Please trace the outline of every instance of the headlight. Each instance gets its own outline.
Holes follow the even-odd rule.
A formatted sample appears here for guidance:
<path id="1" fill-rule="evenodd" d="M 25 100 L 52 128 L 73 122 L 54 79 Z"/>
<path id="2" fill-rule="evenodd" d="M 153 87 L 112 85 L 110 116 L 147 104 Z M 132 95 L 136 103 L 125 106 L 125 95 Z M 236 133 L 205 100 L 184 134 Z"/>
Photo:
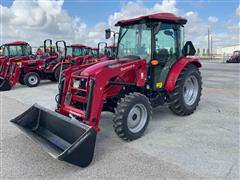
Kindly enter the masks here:
<path id="1" fill-rule="evenodd" d="M 75 88 L 87 89 L 86 88 L 87 84 L 87 80 L 85 79 L 74 79 L 73 86 Z"/>
<path id="2" fill-rule="evenodd" d="M 73 86 L 75 88 L 79 88 L 80 84 L 80 80 L 74 79 Z"/>

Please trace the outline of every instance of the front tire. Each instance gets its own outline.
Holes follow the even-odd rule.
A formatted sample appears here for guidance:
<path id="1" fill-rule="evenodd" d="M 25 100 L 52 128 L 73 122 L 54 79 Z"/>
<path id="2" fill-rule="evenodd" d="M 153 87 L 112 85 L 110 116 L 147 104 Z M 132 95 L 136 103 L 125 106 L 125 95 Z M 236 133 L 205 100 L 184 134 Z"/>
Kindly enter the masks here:
<path id="1" fill-rule="evenodd" d="M 114 126 L 113 126 L 116 133 L 120 138 L 126 141 L 131 141 L 140 138 L 143 134 L 152 116 L 152 108 L 148 98 L 142 94 L 138 93 L 131 93 L 120 100 L 115 111 Z"/>
<path id="2" fill-rule="evenodd" d="M 31 72 L 27 73 L 24 77 L 24 83 L 29 87 L 34 87 L 38 86 L 38 85 L 40 82 L 40 75 L 39 77 L 38 73 L 34 72 Z"/>
<path id="3" fill-rule="evenodd" d="M 202 80 L 200 72 L 198 68 L 194 65 L 190 64 L 185 67 L 179 76 L 175 85 L 175 86 L 174 90 L 170 93 L 170 102 L 169 106 L 170 110 L 176 114 L 181 116 L 188 115 L 192 114 L 196 109 L 199 103 L 201 95 L 202 85 Z"/>
<path id="4" fill-rule="evenodd" d="M 61 66 L 60 66 L 58 67 L 57 67 L 54 73 L 54 77 L 55 81 L 59 81 L 60 74 L 61 72 L 60 73 L 61 69 Z M 64 65 L 62 67 L 62 71 L 63 71 L 69 67 L 70 66 Z"/>

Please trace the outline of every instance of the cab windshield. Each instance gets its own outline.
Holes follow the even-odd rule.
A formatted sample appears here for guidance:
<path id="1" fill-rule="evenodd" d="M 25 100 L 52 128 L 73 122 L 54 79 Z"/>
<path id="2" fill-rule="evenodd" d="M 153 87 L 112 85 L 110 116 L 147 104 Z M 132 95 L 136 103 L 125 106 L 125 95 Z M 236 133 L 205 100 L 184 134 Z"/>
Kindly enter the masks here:
<path id="1" fill-rule="evenodd" d="M 83 48 L 79 47 L 67 47 L 67 56 L 78 57 L 76 56 L 81 56 L 85 53 L 84 52 Z"/>
<path id="2" fill-rule="evenodd" d="M 30 56 L 32 54 L 31 49 L 32 48 L 28 45 L 11 45 L 7 46 L 2 46 L 0 52 L 1 50 L 1 56 L 13 57 L 20 56 Z"/>
<path id="3" fill-rule="evenodd" d="M 240 56 L 240 51 L 236 51 L 232 54 L 235 56 Z"/>
<path id="4" fill-rule="evenodd" d="M 119 38 L 118 54 L 118 58 L 122 58 L 130 56 L 134 56 L 139 57 L 142 59 L 147 59 L 145 60 L 149 61 L 151 57 L 151 29 L 149 26 L 148 28 L 146 24 L 133 24 L 135 25 L 130 25 L 122 27 L 121 26 Z"/>

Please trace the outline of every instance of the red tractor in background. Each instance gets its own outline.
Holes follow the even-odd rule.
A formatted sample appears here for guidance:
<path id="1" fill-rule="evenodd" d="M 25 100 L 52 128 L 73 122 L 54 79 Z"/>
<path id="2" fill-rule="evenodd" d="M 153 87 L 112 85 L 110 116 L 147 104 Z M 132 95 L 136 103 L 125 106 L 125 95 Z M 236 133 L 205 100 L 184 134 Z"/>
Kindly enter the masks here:
<path id="1" fill-rule="evenodd" d="M 56 112 L 48 110 L 36 104 L 22 114 L 11 121 L 13 123 L 35 141 L 39 143 L 52 156 L 57 159 L 66 161 L 82 167 L 88 166 L 92 160 L 94 154 L 94 150 L 97 132 L 100 131 L 99 124 L 102 111 L 109 111 L 115 114 L 113 121 L 116 134 L 125 141 L 131 141 L 139 138 L 143 135 L 152 116 L 152 108 L 167 103 L 171 111 L 180 116 L 191 115 L 196 109 L 200 100 L 202 85 L 201 75 L 199 69 L 201 65 L 198 58 L 194 56 L 196 51 L 191 41 L 187 41 L 183 47 L 183 27 L 187 22 L 187 20 L 170 13 L 157 13 L 159 14 L 147 15 L 132 19 L 119 21 L 116 25 L 120 27 L 116 57 L 114 60 L 103 61 L 92 65 L 88 64 L 65 70 L 62 75 L 59 86 L 59 94 L 56 96 L 57 104 Z M 106 37 L 110 39 L 110 34 L 106 32 Z"/>
<path id="2" fill-rule="evenodd" d="M 235 50 L 237 51 L 234 51 L 232 56 L 225 62 L 227 63 L 240 63 L 240 50 Z"/>
<path id="3" fill-rule="evenodd" d="M 9 90 L 18 82 L 23 85 L 27 85 L 29 87 L 36 87 L 39 83 L 41 79 L 49 79 L 53 81 L 56 81 L 62 68 L 64 69 L 66 65 L 71 64 L 68 62 L 64 62 L 64 59 L 60 56 L 52 52 L 52 40 L 45 40 L 44 43 L 44 48 L 45 52 L 43 56 L 39 59 L 32 55 L 31 46 L 25 42 L 21 42 L 6 44 L 2 46 L 3 50 L 1 65 L 0 84 L 0 91 L 4 91 Z M 46 54 L 46 45 L 47 41 L 51 42 L 50 43 L 50 52 Z M 62 42 L 66 47 L 66 43 L 63 41 L 56 41 L 56 45 L 58 49 L 58 44 Z"/>
<path id="4" fill-rule="evenodd" d="M 1 46 L 0 69 L 0 91 L 8 90 L 12 88 L 11 87 L 15 85 L 18 80 L 21 83 L 23 83 L 23 79 L 20 79 L 20 69 L 22 68 L 23 64 L 28 64 L 29 60 L 34 59 L 34 57 L 32 54 L 31 46 L 27 43 L 22 41 L 17 41 L 15 42 L 7 43 Z"/>
<path id="5" fill-rule="evenodd" d="M 73 65 L 79 65 L 91 63 L 96 61 L 94 56 L 91 53 L 91 48 L 81 44 L 73 44 L 69 46 L 67 46 L 67 54 L 66 56 L 69 62 Z"/>
<path id="6" fill-rule="evenodd" d="M 41 80 L 48 79 L 52 81 L 58 81 L 62 70 L 74 65 L 80 65 L 94 62 L 96 61 L 89 53 L 89 48 L 83 45 L 78 44 L 74 44 L 70 46 L 66 46 L 66 42 L 62 40 L 56 42 L 56 46 L 57 54 L 56 52 L 51 39 L 46 39 L 44 42 L 44 51 L 40 51 L 34 56 L 32 55 L 31 48 L 27 43 L 23 42 L 18 42 L 6 44 L 2 47 L 4 53 L 0 60 L 1 65 L 0 72 L 0 91 L 4 91 L 9 90 L 18 82 L 23 85 L 27 85 L 29 87 L 37 87 Z M 18 55 L 17 52 L 10 52 L 14 48 L 19 49 Z M 26 46 L 29 52 L 24 52 L 27 50 L 22 50 L 20 49 Z M 59 47 L 59 43 L 63 44 L 62 48 Z M 8 51 L 9 47 L 11 49 Z"/>

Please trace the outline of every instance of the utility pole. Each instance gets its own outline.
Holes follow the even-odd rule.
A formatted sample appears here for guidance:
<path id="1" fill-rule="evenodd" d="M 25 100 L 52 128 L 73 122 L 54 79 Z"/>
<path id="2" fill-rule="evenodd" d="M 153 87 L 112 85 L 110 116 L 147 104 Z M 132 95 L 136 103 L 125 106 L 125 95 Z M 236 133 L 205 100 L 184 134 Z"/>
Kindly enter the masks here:
<path id="1" fill-rule="evenodd" d="M 212 35 L 211 38 L 211 61 L 213 58 L 213 44 Z"/>
<path id="2" fill-rule="evenodd" d="M 208 48 L 207 53 L 209 57 L 210 54 L 210 31 L 208 27 Z"/>

